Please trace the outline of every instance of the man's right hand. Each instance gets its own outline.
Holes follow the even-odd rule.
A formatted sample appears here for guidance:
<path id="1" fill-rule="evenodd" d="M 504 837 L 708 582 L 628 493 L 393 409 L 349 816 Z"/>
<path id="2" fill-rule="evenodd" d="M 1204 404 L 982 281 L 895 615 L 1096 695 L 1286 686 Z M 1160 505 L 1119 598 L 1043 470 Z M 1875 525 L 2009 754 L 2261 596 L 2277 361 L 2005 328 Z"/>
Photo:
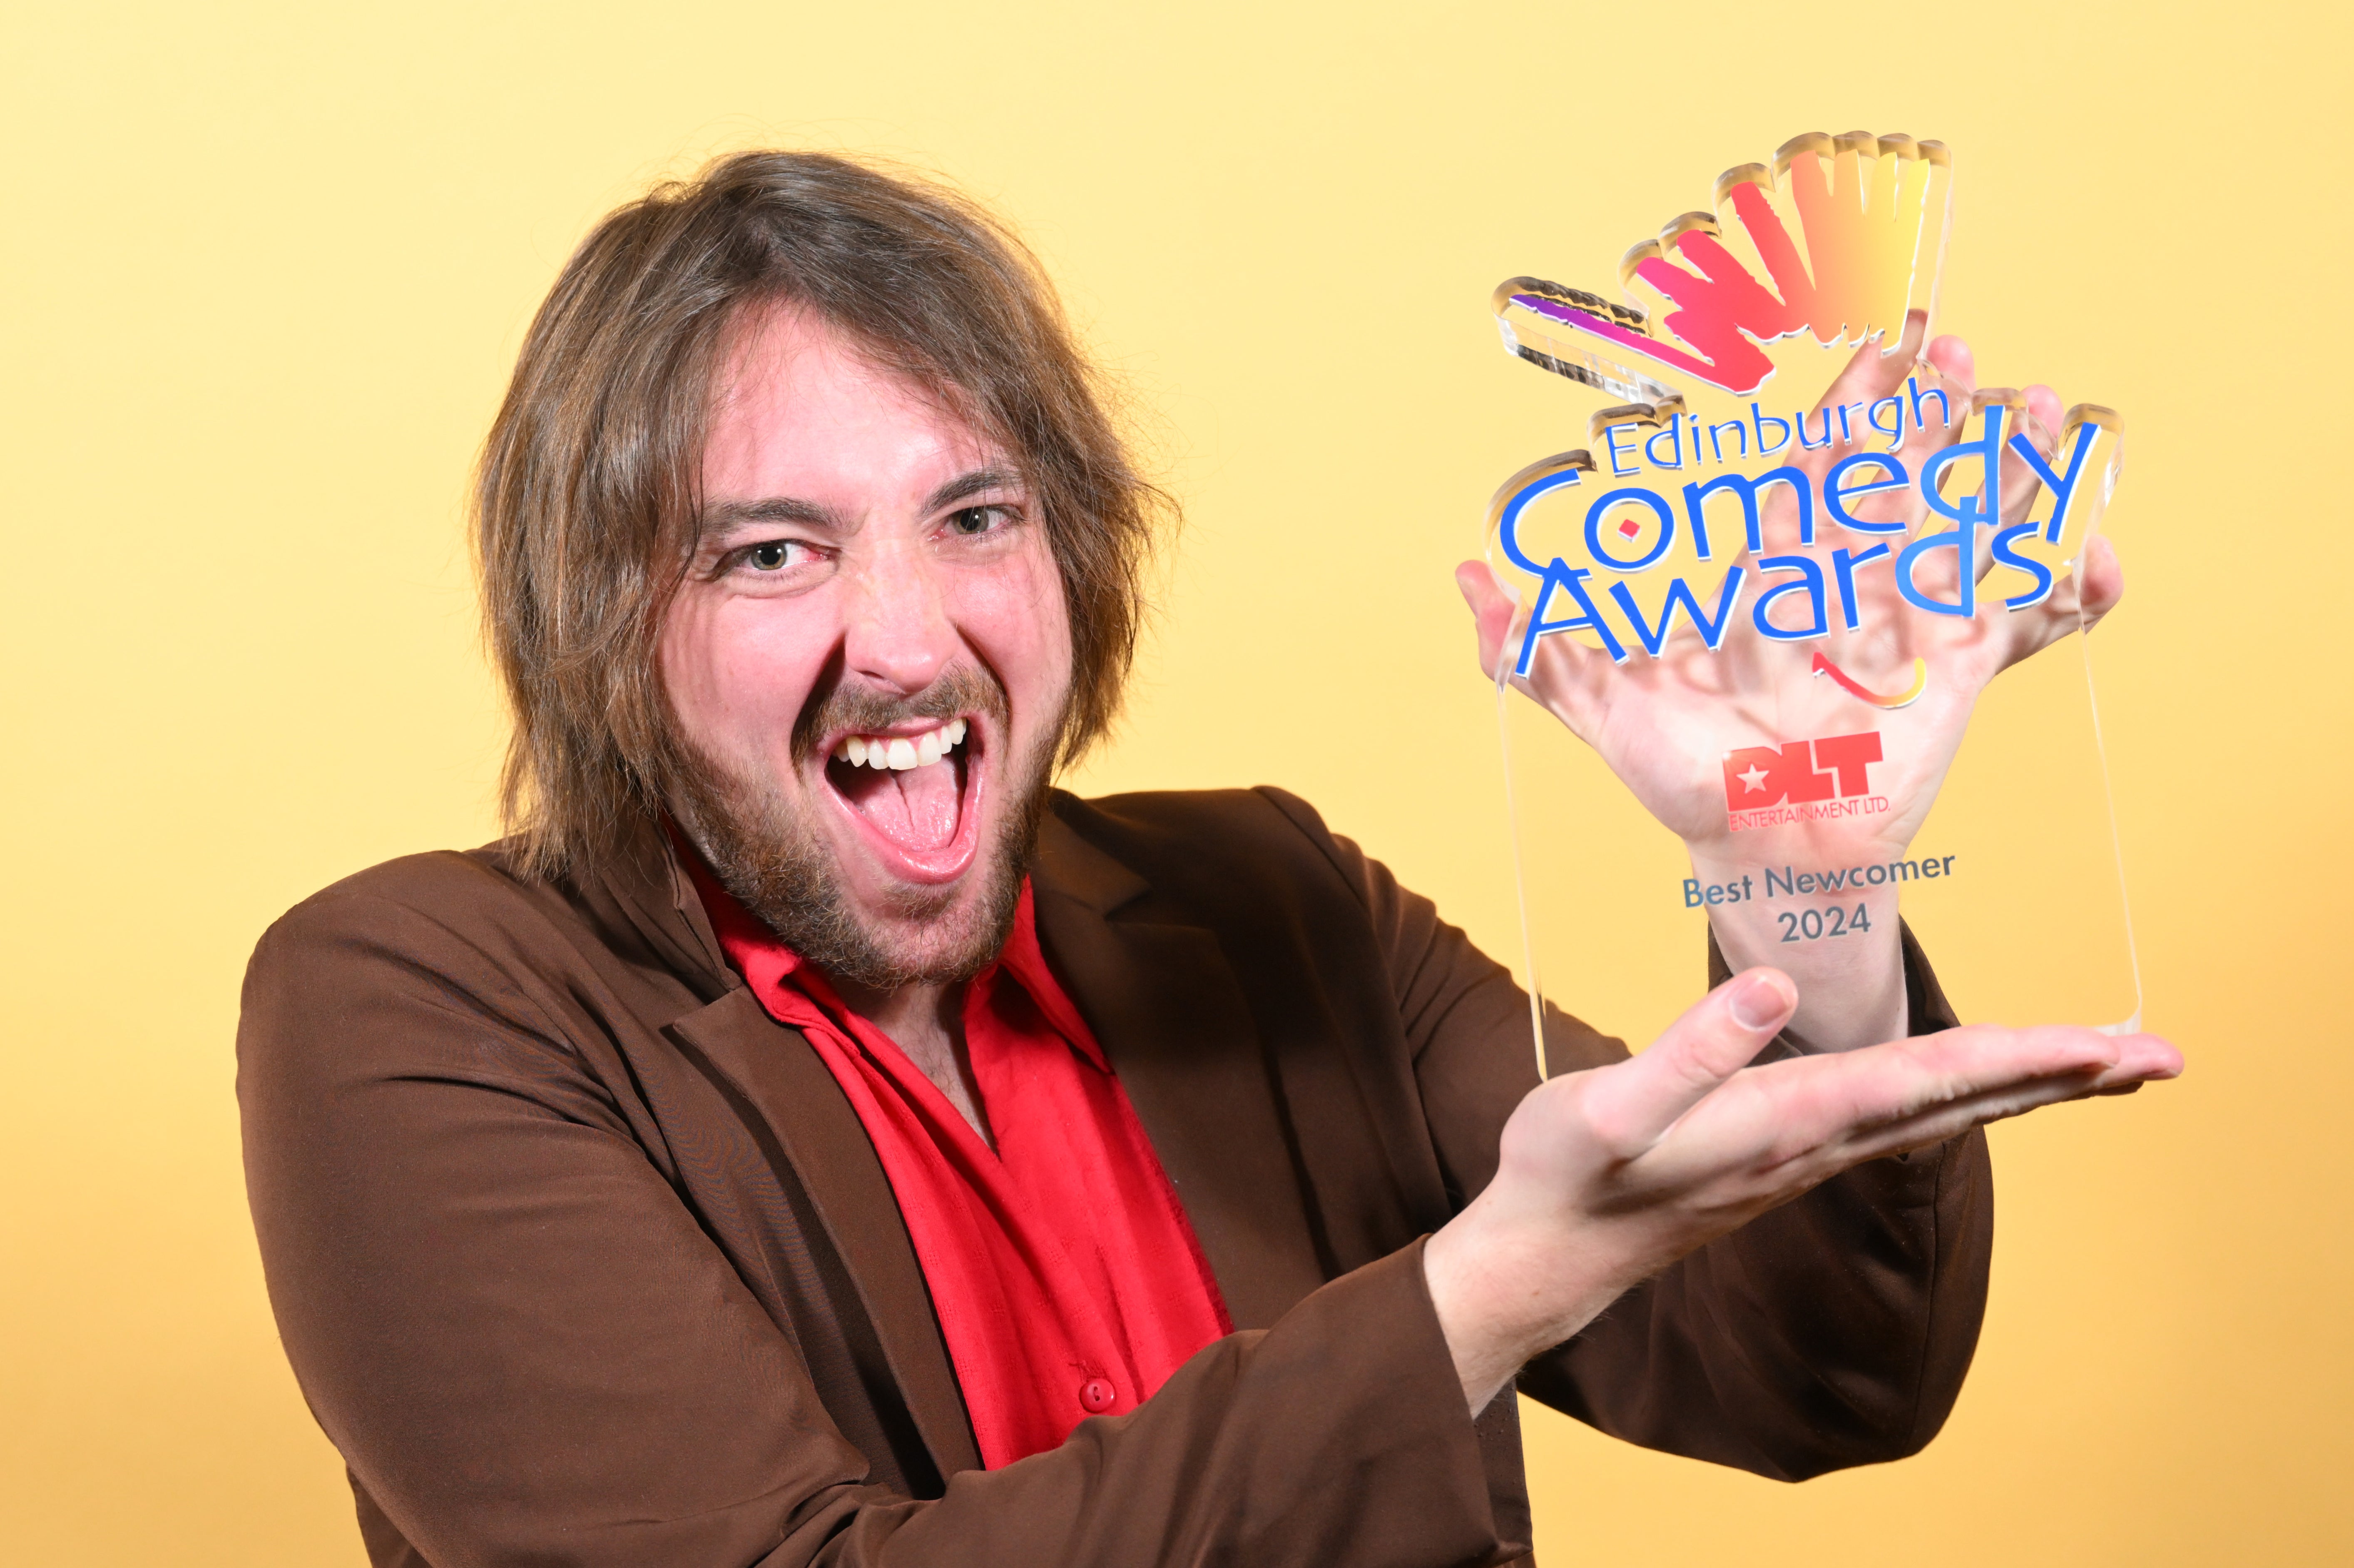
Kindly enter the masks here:
<path id="1" fill-rule="evenodd" d="M 1760 967 L 1734 977 L 1691 1009 L 1649 1049 L 1628 1062 L 1553 1078 L 1527 1095 L 1504 1128 L 1497 1176 L 1468 1208 L 1430 1239 L 1424 1258 L 1429 1287 L 1472 1413 L 1480 1411 L 1530 1358 L 1569 1339 L 1628 1288 L 1700 1246 L 1858 1163 L 1940 1143 L 1971 1128 L 2061 1101 L 2127 1091 L 2181 1072 L 2181 1054 L 2156 1035 L 2111 1036 L 2082 1027 L 1967 1027 L 1832 1055 L 1806 1056 L 1741 1071 L 1795 1012 L 1797 990 L 1782 972 Z"/>

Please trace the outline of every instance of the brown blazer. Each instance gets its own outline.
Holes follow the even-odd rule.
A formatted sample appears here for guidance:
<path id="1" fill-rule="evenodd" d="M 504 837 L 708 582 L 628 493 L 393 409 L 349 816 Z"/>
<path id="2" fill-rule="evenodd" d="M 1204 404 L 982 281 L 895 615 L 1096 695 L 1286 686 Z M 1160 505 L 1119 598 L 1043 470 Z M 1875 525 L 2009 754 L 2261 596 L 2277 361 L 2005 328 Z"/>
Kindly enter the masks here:
<path id="1" fill-rule="evenodd" d="M 1419 1267 L 1420 1243 L 1490 1180 L 1502 1120 L 1532 1083 L 1525 1001 L 1505 972 L 1292 796 L 1265 790 L 1054 800 L 1033 880 L 1044 950 L 1117 1069 L 1187 1209 L 1237 1326 L 1130 1416 L 1088 1420 L 1060 1449 L 983 1472 L 916 1256 L 860 1122 L 803 1038 L 770 1021 L 725 962 L 694 892 L 657 832 L 573 883 L 519 882 L 498 847 L 400 859 L 335 885 L 289 913 L 260 941 L 246 985 L 239 1080 L 250 1197 L 281 1338 L 313 1410 L 346 1460 L 376 1564 L 922 1565 L 998 1568 L 1219 1562 L 1333 1567 L 1499 1563 L 1528 1550 L 1514 1401 L 1469 1421 Z M 1859 1169 L 1686 1258 L 1524 1372 L 1525 1393 L 1629 1440 L 1787 1478 L 1912 1454 L 1935 1434 L 1958 1390 L 1982 1316 L 1992 1197 L 1982 1138 Z M 1616 1060 L 1623 1047 L 1564 1017 L 1548 1046 L 1563 1070 Z M 1937 1027 L 1945 1007 L 1913 954 L 1916 1027 Z"/>

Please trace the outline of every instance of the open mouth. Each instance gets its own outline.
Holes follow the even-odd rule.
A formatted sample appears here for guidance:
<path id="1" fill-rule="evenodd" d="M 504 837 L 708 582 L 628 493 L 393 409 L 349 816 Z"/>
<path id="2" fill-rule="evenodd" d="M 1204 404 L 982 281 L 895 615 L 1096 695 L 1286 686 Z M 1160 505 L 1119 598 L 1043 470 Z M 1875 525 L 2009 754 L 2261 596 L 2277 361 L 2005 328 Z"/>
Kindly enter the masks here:
<path id="1" fill-rule="evenodd" d="M 825 780 L 861 835 L 887 868 L 904 881 L 942 884 L 960 874 L 973 859 L 983 772 L 980 729 L 966 716 L 948 720 L 924 719 L 877 732 L 853 732 L 835 737 L 824 767 Z"/>

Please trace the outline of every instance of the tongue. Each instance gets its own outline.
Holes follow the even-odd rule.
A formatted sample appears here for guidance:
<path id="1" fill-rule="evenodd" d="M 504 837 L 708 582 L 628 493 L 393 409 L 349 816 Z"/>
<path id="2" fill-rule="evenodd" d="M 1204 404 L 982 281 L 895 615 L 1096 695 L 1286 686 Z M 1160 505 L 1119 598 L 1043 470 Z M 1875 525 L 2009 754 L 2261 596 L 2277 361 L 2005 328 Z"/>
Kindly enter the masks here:
<path id="1" fill-rule="evenodd" d="M 899 771 L 859 780 L 867 785 L 851 797 L 852 804 L 890 842 L 909 852 L 928 853 L 943 849 L 953 841 L 959 825 L 960 798 L 957 766 L 951 761 Z"/>

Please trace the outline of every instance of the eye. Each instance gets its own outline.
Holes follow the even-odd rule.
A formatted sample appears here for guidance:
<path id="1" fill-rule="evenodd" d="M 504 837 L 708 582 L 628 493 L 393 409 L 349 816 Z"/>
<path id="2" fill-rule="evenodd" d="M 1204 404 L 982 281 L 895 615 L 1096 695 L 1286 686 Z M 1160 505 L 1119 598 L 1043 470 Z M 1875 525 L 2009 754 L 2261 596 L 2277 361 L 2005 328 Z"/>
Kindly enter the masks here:
<path id="1" fill-rule="evenodd" d="M 806 556 L 807 547 L 796 540 L 770 540 L 748 546 L 743 555 L 744 562 L 757 572 L 769 573 L 778 572 Z"/>
<path id="2" fill-rule="evenodd" d="M 960 509 L 950 514 L 948 523 L 949 529 L 957 535 L 970 536 L 985 534 L 1001 525 L 1006 521 L 1005 508 L 992 506 L 973 506 Z"/>

